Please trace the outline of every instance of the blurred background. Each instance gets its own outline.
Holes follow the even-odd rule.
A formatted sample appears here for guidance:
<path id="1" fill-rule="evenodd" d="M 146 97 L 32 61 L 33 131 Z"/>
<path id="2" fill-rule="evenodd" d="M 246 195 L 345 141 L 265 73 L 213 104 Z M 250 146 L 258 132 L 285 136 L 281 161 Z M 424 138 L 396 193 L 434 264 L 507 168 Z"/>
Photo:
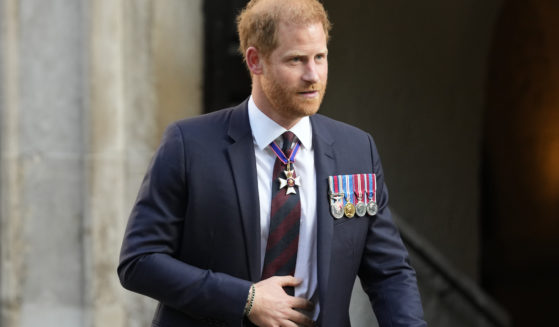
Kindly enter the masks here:
<path id="1" fill-rule="evenodd" d="M 549 0 L 344 0 L 322 0 L 334 25 L 329 50 L 329 86 L 321 113 L 357 126 L 373 134 L 381 153 L 393 210 L 417 272 L 428 324 L 434 326 L 551 326 L 556 320 L 559 266 L 559 1 Z M 155 302 L 121 289 L 115 272 L 125 224 L 145 170 L 166 125 L 175 120 L 205 113 L 237 103 L 249 96 L 250 81 L 239 54 L 234 19 L 247 0 L 0 0 L 0 323 L 1 327 L 38 326 L 150 326 Z M 351 309 L 353 326 L 376 326 L 369 304 L 357 282 Z"/>

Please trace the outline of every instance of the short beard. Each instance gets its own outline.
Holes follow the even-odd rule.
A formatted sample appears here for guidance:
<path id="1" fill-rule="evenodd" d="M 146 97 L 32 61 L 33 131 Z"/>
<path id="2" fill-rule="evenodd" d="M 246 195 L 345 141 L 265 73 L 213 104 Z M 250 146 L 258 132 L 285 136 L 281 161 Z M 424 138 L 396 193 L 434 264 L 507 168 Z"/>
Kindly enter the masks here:
<path id="1" fill-rule="evenodd" d="M 264 79 L 262 84 L 262 88 L 265 95 L 270 103 L 278 113 L 285 117 L 294 118 L 300 118 L 312 115 L 319 111 L 326 89 L 326 83 L 316 83 L 295 89 L 293 88 L 286 87 L 278 83 L 273 79 Z M 297 95 L 298 92 L 307 91 L 310 90 L 316 90 L 319 94 L 318 98 L 306 99 Z"/>

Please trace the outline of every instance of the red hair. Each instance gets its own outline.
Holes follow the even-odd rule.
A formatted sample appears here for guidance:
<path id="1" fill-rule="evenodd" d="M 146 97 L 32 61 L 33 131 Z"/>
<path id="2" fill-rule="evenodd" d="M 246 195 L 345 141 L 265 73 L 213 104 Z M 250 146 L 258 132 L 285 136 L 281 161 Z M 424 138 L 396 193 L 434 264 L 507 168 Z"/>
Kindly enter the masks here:
<path id="1" fill-rule="evenodd" d="M 329 39 L 329 33 L 331 26 L 327 13 L 321 3 L 317 0 L 251 0 L 237 17 L 237 26 L 240 43 L 239 49 L 245 60 L 246 50 L 251 46 L 256 48 L 264 57 L 268 57 L 277 47 L 277 31 L 280 23 L 285 23 L 303 25 L 307 25 L 317 23 L 321 23 L 327 40 Z"/>

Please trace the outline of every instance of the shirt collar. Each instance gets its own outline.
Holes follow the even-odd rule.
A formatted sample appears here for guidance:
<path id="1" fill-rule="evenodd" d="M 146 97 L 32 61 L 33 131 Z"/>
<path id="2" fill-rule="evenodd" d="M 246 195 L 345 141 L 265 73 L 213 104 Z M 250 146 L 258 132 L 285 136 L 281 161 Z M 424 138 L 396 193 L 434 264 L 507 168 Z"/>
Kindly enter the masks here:
<path id="1" fill-rule="evenodd" d="M 249 120 L 252 131 L 254 141 L 260 149 L 265 149 L 272 142 L 281 136 L 287 130 L 265 115 L 256 105 L 251 95 L 248 104 L 248 110 Z M 300 141 L 302 148 L 311 149 L 312 145 L 312 129 L 309 117 L 305 116 L 294 126 L 289 130 L 294 133 Z"/>

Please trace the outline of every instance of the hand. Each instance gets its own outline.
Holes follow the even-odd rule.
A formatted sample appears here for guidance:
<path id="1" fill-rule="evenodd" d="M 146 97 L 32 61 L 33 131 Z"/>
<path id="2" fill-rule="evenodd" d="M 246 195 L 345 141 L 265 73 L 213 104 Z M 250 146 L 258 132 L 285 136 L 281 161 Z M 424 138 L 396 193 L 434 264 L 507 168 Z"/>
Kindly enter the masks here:
<path id="1" fill-rule="evenodd" d="M 314 323 L 311 319 L 304 314 L 295 309 L 312 310 L 314 306 L 311 302 L 303 298 L 294 297 L 289 295 L 284 291 L 283 287 L 288 286 L 294 287 L 300 284 L 301 281 L 291 276 L 274 276 L 254 284 L 255 290 L 255 295 L 252 309 L 248 317 L 251 322 L 260 327 L 295 327 L 299 326 L 312 327 Z"/>

